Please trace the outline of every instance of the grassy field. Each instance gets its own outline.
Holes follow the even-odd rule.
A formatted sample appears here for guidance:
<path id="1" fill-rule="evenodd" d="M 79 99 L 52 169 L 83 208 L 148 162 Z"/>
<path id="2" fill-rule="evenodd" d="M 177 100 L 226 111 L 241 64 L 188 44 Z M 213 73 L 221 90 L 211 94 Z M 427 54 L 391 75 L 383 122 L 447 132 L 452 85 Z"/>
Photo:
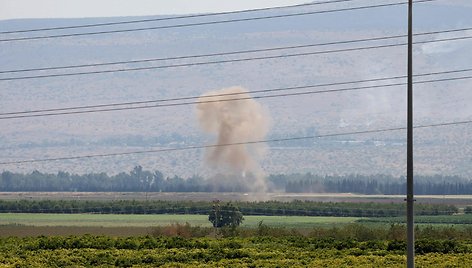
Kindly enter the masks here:
<path id="1" fill-rule="evenodd" d="M 188 223 L 192 226 L 212 227 L 206 215 L 178 215 L 170 214 L 148 215 L 102 214 L 45 214 L 23 213 L 5 213 L 0 215 L 0 237 L 15 236 L 60 235 L 73 235 L 88 234 L 120 236 L 146 235 L 152 233 L 156 226 L 168 226 L 176 223 L 183 224 Z M 334 226 L 341 227 L 354 223 L 358 223 L 369 228 L 387 228 L 393 223 L 404 223 L 404 217 L 365 218 L 349 217 L 319 217 L 297 216 L 246 216 L 241 228 L 257 228 L 258 224 L 262 221 L 265 226 L 272 227 L 282 227 L 288 229 L 309 230 L 316 227 L 329 228 Z M 415 216 L 415 225 L 422 227 L 428 226 L 443 227 L 453 227 L 462 230 L 469 227 L 472 220 L 472 215 L 453 215 L 449 216 Z"/>
<path id="2" fill-rule="evenodd" d="M 73 226 L 78 227 L 147 227 L 164 226 L 176 223 L 184 224 L 188 223 L 193 226 L 212 227 L 207 215 L 193 215 L 187 214 L 183 215 L 169 214 L 135 215 L 121 214 L 46 214 L 24 213 L 2 213 L 0 217 L 0 226 L 30 226 L 43 227 L 47 226 L 54 227 L 56 226 L 69 227 Z M 266 225 L 272 227 L 299 228 L 328 227 L 334 224 L 340 225 L 358 222 L 365 224 L 380 224 L 405 223 L 405 218 L 401 217 L 359 218 L 361 217 L 320 217 L 298 216 L 244 216 L 242 227 L 256 227 L 261 220 Z M 415 223 L 420 224 L 472 224 L 472 215 L 464 215 L 438 216 L 415 216 Z"/>
<path id="3" fill-rule="evenodd" d="M 187 222 L 193 226 L 211 227 L 211 223 L 208 220 L 208 216 L 204 215 L 170 215 L 166 214 L 156 215 L 124 215 L 102 214 L 42 214 L 20 213 L 6 213 L 0 215 L 0 237 L 17 236 L 60 235 L 74 235 L 89 234 L 119 236 L 125 236 L 146 235 L 152 233 L 154 227 L 161 226 L 165 226 L 176 223 L 185 224 Z M 261 220 L 267 226 L 275 227 L 296 228 L 312 228 L 316 226 L 324 227 L 337 226 L 355 222 L 361 218 L 347 217 L 312 217 L 294 216 L 290 217 L 284 216 L 246 216 L 241 227 L 255 228 Z"/>
<path id="4" fill-rule="evenodd" d="M 210 227 L 211 225 L 206 215 L 172 215 L 168 214 L 154 215 L 127 215 L 105 214 L 42 214 L 20 213 L 6 213 L 1 215 L 0 220 L 0 226 L 10 225 L 31 226 L 66 226 L 89 227 L 148 227 L 169 225 L 173 223 L 179 223 L 183 224 L 187 222 L 193 226 L 197 226 Z M 308 228 L 316 226 L 327 226 L 333 224 L 342 224 L 353 223 L 361 218 L 351 217 L 315 217 L 293 216 L 246 216 L 241 227 L 256 227 L 261 220 L 266 226 L 294 228 Z"/>
<path id="5" fill-rule="evenodd" d="M 457 224 L 468 225 L 472 224 L 472 214 L 461 214 L 459 215 L 449 215 L 427 216 L 415 216 L 415 223 L 420 224 L 432 224 L 436 225 L 441 224 Z M 361 219 L 360 222 L 365 223 L 406 223 L 405 217 L 380 217 L 378 218 L 369 218 Z"/>

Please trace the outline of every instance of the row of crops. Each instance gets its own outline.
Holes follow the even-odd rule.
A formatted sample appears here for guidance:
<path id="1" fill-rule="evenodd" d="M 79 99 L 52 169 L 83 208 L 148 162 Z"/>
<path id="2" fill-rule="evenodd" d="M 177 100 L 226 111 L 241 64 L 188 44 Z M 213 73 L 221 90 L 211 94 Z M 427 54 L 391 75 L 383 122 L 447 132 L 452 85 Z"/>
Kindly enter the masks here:
<path id="1" fill-rule="evenodd" d="M 4 238 L 0 239 L 0 267 L 75 267 L 79 266 L 92 267 L 212 267 L 395 267 L 405 266 L 405 254 L 406 242 L 397 240 L 378 240 L 360 241 L 353 239 L 312 238 L 300 236 L 270 237 L 266 236 L 207 238 L 157 237 L 152 236 L 119 238 L 86 235 L 82 236 L 56 237 Z M 456 267 L 458 263 L 464 267 L 472 267 L 472 244 L 466 241 L 425 239 L 417 241 L 416 248 L 417 255 L 416 262 L 419 267 Z"/>

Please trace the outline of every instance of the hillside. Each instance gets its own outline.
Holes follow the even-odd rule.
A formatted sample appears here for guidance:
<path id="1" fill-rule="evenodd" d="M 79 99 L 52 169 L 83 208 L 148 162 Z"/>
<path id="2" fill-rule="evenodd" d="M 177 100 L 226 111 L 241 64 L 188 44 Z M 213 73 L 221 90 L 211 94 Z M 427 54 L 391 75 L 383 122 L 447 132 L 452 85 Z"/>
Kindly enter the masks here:
<path id="1" fill-rule="evenodd" d="M 139 101 L 200 95 L 208 91 L 233 86 L 242 86 L 251 91 L 405 75 L 406 47 L 394 47 L 283 58 L 115 73 L 7 81 L 0 81 L 0 113 L 40 109 Z M 331 42 L 382 36 L 405 34 L 405 7 L 390 7 L 266 20 L 111 34 L 0 43 L 0 70 L 6 70 L 136 60 Z M 6 120 L 1 120 L 0 145 L 2 152 L 0 162 L 19 160 L 190 146 L 210 143 L 212 139 L 198 128 L 194 105 Z M 398 86 L 334 93 L 257 99 L 272 116 L 272 126 L 268 138 L 295 137 L 405 126 L 405 87 Z M 313 141 L 270 144 L 268 152 L 261 164 L 266 173 L 312 172 L 319 174 L 379 174 L 403 175 L 406 163 L 405 132 L 395 132 L 322 138 Z M 212 170 L 203 164 L 203 150 L 187 151 L 89 159 L 33 163 L 25 165 L 2 165 L 0 169 L 25 172 L 36 169 L 47 172 L 62 170 L 79 173 L 102 172 L 115 173 L 128 170 L 137 165 L 150 169 L 158 169 L 169 175 L 187 176 L 212 174 Z M 467 125 L 420 129 L 416 130 L 416 173 L 435 174 L 470 176 L 472 127 Z M 415 85 L 415 123 L 421 125 L 472 119 L 470 80 Z M 422 44 L 415 46 L 415 74 L 470 68 L 472 40 Z M 420 4 L 416 10 L 415 33 L 469 27 L 472 23 L 472 7 L 450 6 L 440 1 L 434 4 Z M 403 43 L 402 39 L 249 54 L 167 61 L 152 63 L 114 65 L 115 69 L 202 62 L 212 60 L 224 60 L 369 46 Z M 120 18 L 13 20 L 0 22 L 1 31 L 140 19 L 124 17 Z M 414 38 L 419 41 L 468 35 L 471 31 Z M 59 74 L 61 70 L 8 74 L 0 74 L 0 78 L 28 75 Z M 99 30 L 122 29 L 126 27 L 150 27 L 166 24 L 149 22 L 136 25 L 104 27 Z M 84 32 L 92 29 L 50 31 L 49 35 Z M 200 22 L 201 18 L 164 22 L 170 24 Z M 462 74 L 417 78 L 423 80 L 470 75 Z M 242 18 L 247 15 L 212 17 L 210 20 Z M 111 67 L 78 68 L 78 71 L 100 71 Z M 302 91 L 343 88 L 338 86 L 298 90 Z M 257 13 L 263 15 L 278 15 L 285 10 Z M 298 9 L 290 12 L 305 12 L 317 10 L 312 7 Z M 377 85 L 372 82 L 343 86 L 348 87 Z M 0 35 L 1 39 L 25 36 L 19 35 Z M 391 80 L 384 83 L 397 83 L 405 80 Z"/>

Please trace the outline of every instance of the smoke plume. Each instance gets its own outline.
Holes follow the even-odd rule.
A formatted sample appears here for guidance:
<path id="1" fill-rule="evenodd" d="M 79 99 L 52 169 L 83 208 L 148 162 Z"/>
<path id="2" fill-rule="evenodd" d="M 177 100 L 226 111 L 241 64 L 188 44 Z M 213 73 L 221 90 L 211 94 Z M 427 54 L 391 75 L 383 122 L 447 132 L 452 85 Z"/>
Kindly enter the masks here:
<path id="1" fill-rule="evenodd" d="M 262 140 L 264 139 L 269 129 L 270 122 L 270 118 L 268 114 L 259 103 L 252 99 L 244 88 L 238 87 L 231 87 L 215 91 L 209 92 L 203 95 L 198 99 L 197 114 L 200 126 L 203 131 L 215 135 L 217 140 L 215 145 L 220 145 Z M 238 178 L 250 191 L 266 191 L 266 185 L 263 172 L 258 162 L 263 157 L 266 147 L 262 144 L 255 143 L 253 144 L 240 144 L 228 146 L 217 146 L 208 149 L 206 153 L 206 161 L 211 167 L 215 168 L 220 172 L 230 172 L 233 178 Z M 244 99 L 230 101 L 232 99 Z"/>

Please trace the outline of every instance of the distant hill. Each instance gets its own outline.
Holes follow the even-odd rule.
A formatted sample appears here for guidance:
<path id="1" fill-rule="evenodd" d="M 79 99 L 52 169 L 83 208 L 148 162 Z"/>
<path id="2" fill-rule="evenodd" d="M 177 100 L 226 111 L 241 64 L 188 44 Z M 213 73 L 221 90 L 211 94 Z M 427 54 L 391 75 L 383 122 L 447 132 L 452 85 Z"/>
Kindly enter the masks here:
<path id="1" fill-rule="evenodd" d="M 0 112 L 5 112 L 147 100 L 199 95 L 210 90 L 237 85 L 256 90 L 404 75 L 406 66 L 405 46 L 308 56 L 128 72 L 12 81 L 0 81 Z M 0 69 L 5 70 L 108 62 L 180 56 L 329 42 L 406 33 L 406 7 L 389 7 L 247 22 L 65 38 L 10 42 L 0 42 Z M 194 105 L 116 112 L 6 120 L 2 120 L 0 136 L 1 161 L 140 150 L 144 149 L 194 145 L 210 142 L 211 138 L 201 132 L 195 119 Z M 259 99 L 272 116 L 272 128 L 269 138 L 301 136 L 394 127 L 405 125 L 405 87 L 386 87 L 358 91 L 279 98 Z M 261 166 L 269 173 L 311 172 L 321 174 L 403 174 L 405 163 L 405 133 L 398 132 L 320 139 L 306 142 L 273 144 Z M 203 163 L 203 151 L 193 151 L 101 158 L 96 160 L 47 162 L 24 165 L 1 166 L 0 170 L 25 171 L 36 169 L 48 172 L 62 170 L 81 173 L 105 171 L 112 173 L 128 170 L 137 165 L 183 176 L 213 173 Z M 416 167 L 418 173 L 470 176 L 472 127 L 466 125 L 416 130 Z M 470 120 L 472 116 L 470 80 L 415 85 L 415 120 L 417 124 Z M 415 74 L 470 68 L 472 40 L 415 45 Z M 415 32 L 424 32 L 468 27 L 472 25 L 472 7 L 456 6 L 440 2 L 420 4 L 415 7 Z M 275 55 L 398 43 L 404 43 L 404 38 L 399 40 L 301 49 L 290 51 L 193 59 L 143 64 L 119 64 L 115 68 L 140 67 L 234 59 L 245 57 Z M 35 19 L 0 21 L 2 31 L 141 19 L 154 17 L 124 17 L 120 18 L 63 19 Z M 197 18 L 164 22 L 75 30 L 49 31 L 44 34 L 59 34 L 204 21 Z M 465 33 L 415 37 L 417 41 L 470 35 L 470 31 Z M 204 20 L 229 19 L 256 16 L 252 14 L 211 17 Z M 292 10 L 288 13 L 318 10 L 312 7 Z M 38 34 L 0 35 L 0 39 Z M 82 68 L 80 71 L 104 70 L 110 67 Z M 287 12 L 261 12 L 256 15 L 275 15 Z M 21 74 L 0 74 L 1 79 Z M 22 74 L 50 74 L 46 71 Z M 440 77 L 422 77 L 426 80 Z"/>

